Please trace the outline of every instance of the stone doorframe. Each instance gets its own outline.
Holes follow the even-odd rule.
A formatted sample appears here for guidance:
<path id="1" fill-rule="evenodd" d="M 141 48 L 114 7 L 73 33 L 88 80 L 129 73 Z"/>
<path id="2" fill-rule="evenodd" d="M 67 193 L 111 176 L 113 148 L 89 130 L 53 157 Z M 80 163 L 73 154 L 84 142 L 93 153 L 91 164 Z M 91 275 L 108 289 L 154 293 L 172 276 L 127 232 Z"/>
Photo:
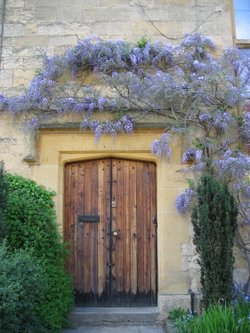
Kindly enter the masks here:
<path id="1" fill-rule="evenodd" d="M 186 219 L 177 214 L 174 204 L 176 195 L 186 187 L 182 174 L 175 171 L 182 169 L 181 160 L 181 147 L 180 142 L 175 142 L 173 148 L 173 156 L 170 162 L 159 159 L 151 153 L 150 149 L 152 141 L 160 137 L 163 129 L 137 129 L 132 135 L 120 134 L 115 139 L 105 135 L 97 144 L 91 132 L 82 133 L 77 129 L 41 129 L 36 136 L 35 158 L 28 160 L 31 171 L 31 178 L 46 187 L 56 192 L 55 205 L 59 225 L 63 226 L 63 173 L 65 164 L 72 161 L 81 161 L 109 157 L 148 161 L 155 162 L 157 166 L 157 185 L 158 239 L 158 304 L 163 315 L 170 304 L 183 304 L 189 306 L 189 296 L 186 291 L 192 286 L 194 273 L 190 271 L 189 258 L 193 255 L 190 243 L 190 226 Z"/>

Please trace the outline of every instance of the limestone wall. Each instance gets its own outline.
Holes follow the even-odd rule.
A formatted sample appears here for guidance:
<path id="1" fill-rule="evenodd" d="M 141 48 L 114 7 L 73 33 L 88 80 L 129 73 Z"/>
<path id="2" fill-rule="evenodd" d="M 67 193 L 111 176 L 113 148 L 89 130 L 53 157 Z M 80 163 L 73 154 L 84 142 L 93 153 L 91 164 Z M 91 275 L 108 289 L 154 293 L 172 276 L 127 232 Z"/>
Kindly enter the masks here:
<path id="1" fill-rule="evenodd" d="M 63 52 L 66 48 L 75 44 L 78 40 L 90 35 L 96 35 L 108 39 L 117 39 L 122 38 L 133 41 L 138 40 L 141 36 L 146 36 L 153 40 L 161 40 L 168 43 L 178 43 L 184 35 L 195 30 L 199 33 L 212 37 L 219 47 L 223 48 L 232 45 L 230 0 L 102 0 L 7 0 L 5 18 L 2 63 L 0 74 L 0 91 L 6 91 L 13 87 L 19 91 L 27 85 L 36 69 L 41 66 L 42 54 L 57 54 Z M 168 37 L 161 36 L 160 32 Z"/>
<path id="2" fill-rule="evenodd" d="M 184 34 L 195 31 L 207 35 L 213 39 L 221 49 L 232 45 L 231 1 L 227 0 L 7 0 L 6 7 L 0 78 L 0 91 L 12 95 L 23 91 L 37 70 L 42 64 L 42 54 L 61 54 L 66 48 L 75 45 L 78 40 L 93 34 L 108 39 L 117 39 L 122 38 L 133 41 L 145 36 L 153 40 L 161 40 L 168 43 L 179 43 Z M 199 277 L 192 240 L 192 230 L 187 220 L 177 215 L 174 206 L 174 198 L 184 188 L 185 184 L 176 173 L 181 164 L 180 150 L 177 145 L 175 159 L 170 165 L 161 161 L 157 161 L 158 173 L 158 191 L 159 241 L 158 245 L 159 257 L 159 290 L 162 313 L 170 304 L 181 305 L 176 303 L 177 295 L 185 304 L 189 304 L 188 288 L 199 291 Z M 32 178 L 56 191 L 58 195 L 56 200 L 59 222 L 62 222 L 62 171 L 63 163 L 68 159 L 84 157 L 86 153 L 94 155 L 98 152 L 92 141 L 86 146 L 86 135 L 75 133 L 64 138 L 66 145 L 62 147 L 61 134 L 55 133 L 46 137 L 40 132 L 38 141 L 34 140 L 34 133 L 27 132 L 22 124 L 24 118 L 18 119 L 3 113 L 0 117 L 0 160 L 4 160 L 7 170 Z M 102 145 L 106 143 L 109 150 L 105 154 L 133 156 L 137 152 L 132 147 L 136 139 L 120 137 L 116 146 L 106 139 Z M 153 133 L 147 135 L 147 140 L 139 136 L 137 157 L 148 159 L 150 154 L 149 139 L 153 139 Z M 26 162 L 36 156 L 32 163 Z"/>
<path id="3" fill-rule="evenodd" d="M 231 2 L 227 0 L 42 0 L 7 0 L 6 5 L 0 76 L 0 91 L 9 95 L 20 93 L 27 87 L 34 74 L 42 65 L 42 55 L 62 54 L 67 48 L 76 44 L 77 40 L 92 35 L 96 35 L 108 39 L 117 39 L 122 38 L 133 41 L 137 40 L 145 35 L 152 40 L 161 40 L 168 43 L 179 43 L 186 32 L 190 33 L 194 31 L 210 36 L 221 49 L 232 45 Z M 0 157 L 5 159 L 7 168 L 28 175 L 27 165 L 21 159 L 26 156 L 27 150 L 26 143 L 28 134 L 19 130 L 13 131 L 13 123 L 7 129 L 5 119 L 0 124 L 0 133 L 11 132 L 10 141 L 4 133 L 3 137 L 5 148 L 11 156 L 9 160 L 4 154 Z M 0 13 L 3 6 L 4 0 L 0 0 Z M 14 142 L 18 142 L 18 154 Z"/>

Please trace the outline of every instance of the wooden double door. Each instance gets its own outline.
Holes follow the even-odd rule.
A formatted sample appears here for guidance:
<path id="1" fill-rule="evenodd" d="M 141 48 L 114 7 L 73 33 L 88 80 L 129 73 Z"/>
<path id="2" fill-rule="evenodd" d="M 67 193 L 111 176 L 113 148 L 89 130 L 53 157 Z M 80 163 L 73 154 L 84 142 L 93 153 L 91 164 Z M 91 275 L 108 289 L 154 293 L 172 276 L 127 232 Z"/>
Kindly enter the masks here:
<path id="1" fill-rule="evenodd" d="M 110 158 L 70 163 L 65 166 L 65 192 L 64 237 L 70 248 L 70 256 L 68 262 L 68 269 L 74 280 L 75 290 L 75 300 L 77 306 L 155 306 L 157 297 L 157 253 L 156 214 L 156 168 L 154 163 Z"/>

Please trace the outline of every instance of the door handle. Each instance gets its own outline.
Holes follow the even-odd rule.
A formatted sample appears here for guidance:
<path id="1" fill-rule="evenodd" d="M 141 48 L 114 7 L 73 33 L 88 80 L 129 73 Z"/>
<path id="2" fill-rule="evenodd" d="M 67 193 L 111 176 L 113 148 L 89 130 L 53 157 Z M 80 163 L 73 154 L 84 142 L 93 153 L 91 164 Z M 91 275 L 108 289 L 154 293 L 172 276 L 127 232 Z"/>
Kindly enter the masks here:
<path id="1" fill-rule="evenodd" d="M 117 231 L 113 231 L 113 235 L 114 237 L 118 237 L 119 236 L 119 232 Z"/>

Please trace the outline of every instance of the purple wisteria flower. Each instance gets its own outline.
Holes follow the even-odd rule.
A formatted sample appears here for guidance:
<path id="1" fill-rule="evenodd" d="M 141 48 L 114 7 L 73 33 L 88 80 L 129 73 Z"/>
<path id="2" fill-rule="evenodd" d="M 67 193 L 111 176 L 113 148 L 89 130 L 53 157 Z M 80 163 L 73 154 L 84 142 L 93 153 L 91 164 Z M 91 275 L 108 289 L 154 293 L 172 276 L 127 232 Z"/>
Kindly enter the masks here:
<path id="1" fill-rule="evenodd" d="M 214 44 L 211 39 L 207 38 L 209 37 L 204 37 L 198 34 L 187 34 L 185 37 L 185 38 L 181 45 L 187 47 L 196 47 L 196 51 L 199 53 L 201 53 L 201 47 L 206 48 L 206 47 L 214 49 Z M 198 51 L 197 49 L 198 47 Z"/>
<path id="2" fill-rule="evenodd" d="M 93 131 L 95 137 L 95 141 L 98 142 L 104 134 L 108 134 L 112 136 L 113 137 L 120 133 L 124 132 L 128 134 L 133 132 L 134 126 L 133 119 L 127 115 L 123 115 L 121 119 L 112 121 L 104 121 L 104 122 L 92 120 L 88 118 L 86 118 L 81 122 L 80 127 L 82 130 L 89 129 Z"/>
<path id="3" fill-rule="evenodd" d="M 155 140 L 152 142 L 151 149 L 152 153 L 159 157 L 165 158 L 166 159 L 170 159 L 172 155 L 172 150 L 170 147 L 170 138 L 168 134 L 169 133 L 164 133 L 159 140 Z"/>
<path id="4" fill-rule="evenodd" d="M 121 122 L 123 127 L 124 132 L 127 133 L 132 133 L 134 129 L 134 123 L 132 118 L 128 116 L 127 117 L 126 115 L 121 118 Z"/>
<path id="5" fill-rule="evenodd" d="M 245 142 L 249 142 L 250 140 L 250 112 L 244 112 L 243 116 L 242 123 L 239 128 L 239 132 L 241 137 Z"/>
<path id="6" fill-rule="evenodd" d="M 175 206 L 179 214 L 184 215 L 188 210 L 190 208 L 194 198 L 195 194 L 194 190 L 190 189 L 186 189 L 185 191 L 178 195 L 175 202 Z"/>
<path id="7" fill-rule="evenodd" d="M 8 98 L 2 94 L 0 94 L 0 109 L 1 111 L 5 111 L 8 110 Z"/>
<path id="8" fill-rule="evenodd" d="M 37 128 L 39 126 L 39 122 L 38 118 L 34 116 L 35 117 L 33 117 L 26 122 L 26 127 L 29 128 Z"/>
<path id="9" fill-rule="evenodd" d="M 182 158 L 182 162 L 184 163 L 191 162 L 195 162 L 200 163 L 202 158 L 202 150 L 198 149 L 191 148 L 187 148 L 183 154 Z"/>
<path id="10" fill-rule="evenodd" d="M 210 122 L 212 118 L 210 114 L 206 113 L 203 113 L 199 115 L 199 120 L 203 122 Z"/>
<path id="11" fill-rule="evenodd" d="M 246 176 L 247 176 L 250 171 L 250 157 L 247 156 L 241 153 L 238 153 L 233 156 L 230 154 L 224 158 L 216 160 L 213 161 L 213 165 L 221 176 L 229 175 L 230 176 L 238 183 L 242 182 Z"/>
<path id="12" fill-rule="evenodd" d="M 242 190 L 242 194 L 248 199 L 250 199 L 250 184 L 248 183 L 247 183 L 243 185 Z"/>

